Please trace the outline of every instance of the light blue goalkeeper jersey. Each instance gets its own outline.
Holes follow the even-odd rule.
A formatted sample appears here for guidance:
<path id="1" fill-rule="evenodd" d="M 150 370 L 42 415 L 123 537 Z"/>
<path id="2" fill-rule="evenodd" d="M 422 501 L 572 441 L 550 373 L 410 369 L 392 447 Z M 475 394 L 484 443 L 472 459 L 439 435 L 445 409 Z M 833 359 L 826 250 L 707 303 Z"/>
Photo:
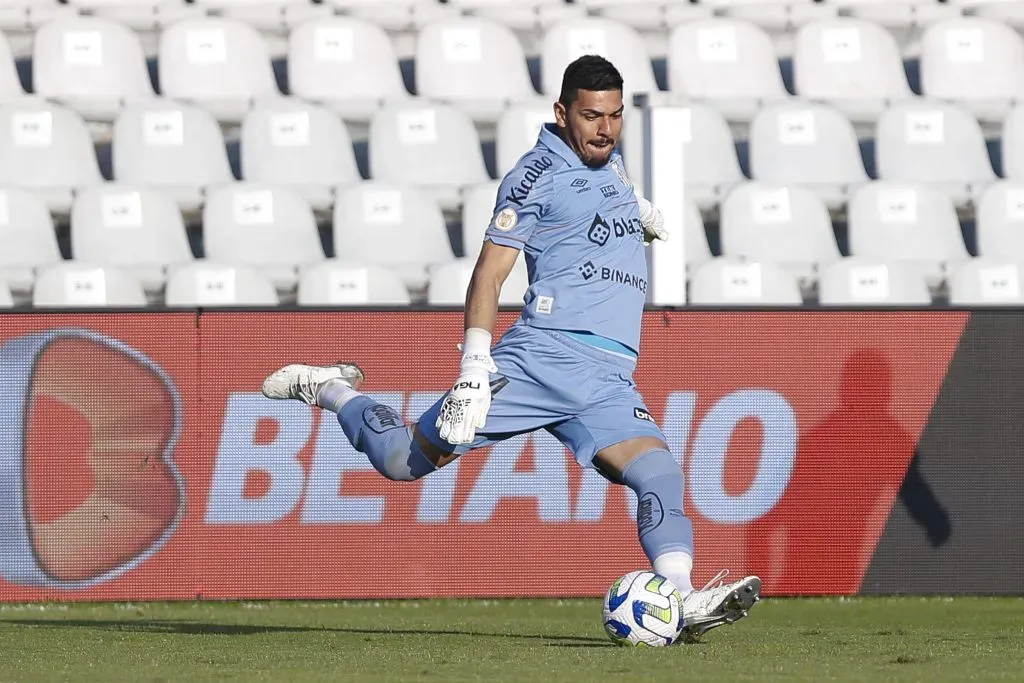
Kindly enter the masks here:
<path id="1" fill-rule="evenodd" d="M 536 144 L 503 179 L 498 192 L 495 211 L 484 238 L 501 245 L 524 250 L 530 282 L 520 322 L 533 327 L 594 335 L 615 341 L 635 351 L 639 349 L 641 320 L 648 284 L 647 264 L 638 204 L 618 151 L 604 167 L 593 169 L 585 166 L 558 134 L 554 124 L 547 124 L 541 131 Z"/>

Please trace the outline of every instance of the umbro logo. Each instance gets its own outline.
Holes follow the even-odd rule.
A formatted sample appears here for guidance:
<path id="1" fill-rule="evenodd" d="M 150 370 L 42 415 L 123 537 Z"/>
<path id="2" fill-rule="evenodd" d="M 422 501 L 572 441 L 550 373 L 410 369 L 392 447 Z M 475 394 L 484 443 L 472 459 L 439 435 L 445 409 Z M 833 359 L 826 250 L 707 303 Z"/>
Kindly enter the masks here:
<path id="1" fill-rule="evenodd" d="M 576 188 L 576 194 L 581 194 L 585 192 L 589 192 L 591 189 L 589 186 L 589 181 L 584 178 L 577 178 L 570 183 L 570 187 Z"/>

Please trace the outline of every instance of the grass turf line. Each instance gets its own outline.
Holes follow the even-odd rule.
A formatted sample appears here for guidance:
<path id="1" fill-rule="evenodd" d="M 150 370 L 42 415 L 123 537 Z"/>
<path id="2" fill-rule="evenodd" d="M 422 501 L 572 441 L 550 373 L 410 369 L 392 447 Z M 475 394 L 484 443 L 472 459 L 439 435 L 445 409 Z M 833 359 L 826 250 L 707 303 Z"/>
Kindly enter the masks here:
<path id="1" fill-rule="evenodd" d="M 447 682 L 466 681 L 552 683 L 626 681 L 927 681 L 1012 681 L 1024 677 L 1024 598 L 851 598 L 842 599 L 766 599 L 742 622 L 710 632 L 700 644 L 654 649 L 615 648 L 603 635 L 599 600 L 186 603 L 0 605 L 0 681 L 274 681 Z"/>

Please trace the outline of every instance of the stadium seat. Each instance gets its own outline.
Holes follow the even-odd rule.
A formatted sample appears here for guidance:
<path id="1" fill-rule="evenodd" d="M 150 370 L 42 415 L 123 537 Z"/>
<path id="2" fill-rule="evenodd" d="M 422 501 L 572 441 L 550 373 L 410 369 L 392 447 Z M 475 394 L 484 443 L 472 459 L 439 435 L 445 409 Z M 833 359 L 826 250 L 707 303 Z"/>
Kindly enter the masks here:
<path id="1" fill-rule="evenodd" d="M 243 182 L 217 188 L 208 194 L 203 212 L 204 248 L 208 259 L 255 268 L 269 277 L 279 291 L 294 289 L 297 282 L 297 267 L 322 261 L 325 257 L 312 209 L 299 194 L 289 189 L 256 182 Z"/>
<path id="2" fill-rule="evenodd" d="M 722 255 L 758 262 L 768 262 L 785 267 L 802 281 L 812 281 L 815 276 L 815 267 L 833 262 L 841 257 L 834 235 L 828 209 L 812 191 L 798 186 L 787 187 L 752 182 L 739 185 L 725 198 L 721 210 Z"/>
<path id="3" fill-rule="evenodd" d="M 921 39 L 921 85 L 924 96 L 945 100 L 954 100 L 980 120 L 988 122 L 1002 122 L 1013 101 L 1024 97 L 1024 39 L 1008 26 L 977 17 L 959 17 L 933 24 L 927 28 Z"/>
<path id="4" fill-rule="evenodd" d="M 31 289 L 34 279 L 34 268 L 60 262 L 62 258 L 58 247 L 53 220 L 43 200 L 36 194 L 19 188 L 9 187 L 0 189 L 0 276 L 16 294 L 27 294 Z"/>
<path id="5" fill-rule="evenodd" d="M 476 121 L 494 123 L 499 119 L 506 106 L 515 101 L 537 97 L 531 82 L 522 46 L 511 29 L 487 19 L 461 17 L 430 23 L 418 33 L 415 62 L 416 84 L 420 96 L 455 105 L 467 113 Z"/>
<path id="6" fill-rule="evenodd" d="M 66 4 L 58 5 L 63 9 L 72 11 L 61 13 L 58 17 L 68 14 L 72 16 L 76 14 L 96 16 L 125 26 L 139 32 L 156 32 L 160 26 L 191 16 L 197 16 L 202 13 L 201 9 L 191 5 L 163 0 L 67 0 Z"/>
<path id="7" fill-rule="evenodd" d="M 208 13 L 242 22 L 269 34 L 282 32 L 286 26 L 295 24 L 316 15 L 329 15 L 331 8 L 303 0 L 190 0 L 195 6 Z"/>
<path id="8" fill-rule="evenodd" d="M 417 102 L 399 106 L 387 106 L 375 115 L 371 123 L 369 142 L 371 178 L 387 182 L 414 184 L 430 191 L 445 210 L 455 210 L 461 203 L 461 187 L 487 181 L 489 177 L 486 171 L 476 128 L 467 114 L 448 105 Z"/>
<path id="9" fill-rule="evenodd" d="M 634 29 L 614 21 L 596 17 L 589 17 L 562 21 L 550 27 L 544 36 L 541 51 L 541 71 L 543 92 L 550 96 L 558 96 L 565 67 L 577 58 L 586 54 L 598 54 L 610 60 L 618 69 L 623 77 L 626 102 L 631 102 L 631 94 L 658 91 L 652 65 L 643 39 Z"/>
<path id="10" fill-rule="evenodd" d="M 685 249 L 685 261 L 688 271 L 688 276 L 691 276 L 695 268 L 713 258 L 708 242 L 704 222 L 697 204 L 692 199 L 686 198 L 684 205 L 684 219 L 683 240 L 676 242 L 683 244 Z"/>
<path id="11" fill-rule="evenodd" d="M 83 308 L 112 306 L 121 307 L 141 307 L 148 303 L 141 283 L 131 275 L 121 270 L 82 262 L 66 262 L 42 268 L 36 279 L 32 297 L 33 307 L 79 307 Z"/>
<path id="12" fill-rule="evenodd" d="M 970 114 L 954 105 L 931 100 L 915 100 L 895 104 L 883 113 L 877 122 L 876 149 L 878 177 L 887 180 L 928 183 L 950 195 L 958 206 L 966 205 L 973 195 L 995 179 L 981 127 Z"/>
<path id="13" fill-rule="evenodd" d="M 825 105 L 801 102 L 786 102 L 768 106 L 759 111 L 752 122 L 750 134 L 750 153 L 752 174 L 755 180 L 782 185 L 803 185 L 815 191 L 831 209 L 841 206 L 851 187 L 868 180 L 863 164 L 856 136 L 851 123 L 839 112 Z"/>
<path id="14" fill-rule="evenodd" d="M 1004 122 L 1000 141 L 1003 177 L 1011 179 L 1024 180 L 1024 103 L 1011 109 Z"/>
<path id="15" fill-rule="evenodd" d="M 819 304 L 829 306 L 901 305 L 918 306 L 929 306 L 932 301 L 926 281 L 920 270 L 905 264 L 889 262 L 882 260 L 849 257 L 839 260 L 823 270 L 819 282 Z"/>
<path id="16" fill-rule="evenodd" d="M 648 0 L 575 0 L 576 4 L 583 6 L 588 11 L 601 17 L 627 25 L 639 31 L 651 33 L 662 30 L 666 24 L 665 12 L 670 3 Z"/>
<path id="17" fill-rule="evenodd" d="M 702 0 L 702 4 L 709 6 L 728 17 L 753 23 L 777 35 L 784 44 L 788 30 L 806 23 L 835 16 L 837 9 L 834 5 L 821 3 L 816 0 Z"/>
<path id="18" fill-rule="evenodd" d="M 334 305 L 408 305 L 410 301 L 409 293 L 398 276 L 386 268 L 370 264 L 329 260 L 301 269 L 298 289 L 298 304 L 306 306 Z"/>
<path id="19" fill-rule="evenodd" d="M 207 17 L 177 22 L 166 28 L 161 35 L 158 58 L 160 88 L 164 96 L 195 104 L 209 111 L 220 122 L 239 123 L 256 98 L 279 96 L 266 45 L 256 29 L 239 21 L 220 18 Z"/>
<path id="20" fill-rule="evenodd" d="M 233 264 L 202 260 L 172 270 L 169 276 L 165 296 L 166 305 L 172 307 L 243 306 L 275 306 L 280 302 L 272 280 L 254 269 Z"/>
<path id="21" fill-rule="evenodd" d="M 428 293 L 428 303 L 432 305 L 464 306 L 467 291 L 476 260 L 464 258 L 430 268 L 430 281 Z M 501 288 L 499 295 L 499 306 L 523 306 L 524 295 L 529 286 L 527 270 L 524 259 L 521 255 Z"/>
<path id="22" fill-rule="evenodd" d="M 18 76 L 13 53 L 9 42 L 4 34 L 0 32 L 0 103 L 17 100 L 25 96 L 24 89 Z"/>
<path id="23" fill-rule="evenodd" d="M 675 95 L 707 102 L 723 113 L 728 120 L 749 122 L 762 104 L 787 98 L 777 57 L 770 37 L 761 29 L 749 22 L 718 18 L 679 25 L 671 32 L 668 59 L 669 90 Z"/>
<path id="24" fill-rule="evenodd" d="M 793 60 L 794 77 L 797 91 L 800 96 L 815 100 L 824 100 L 855 122 L 875 122 L 889 101 L 906 99 L 912 97 L 903 65 L 900 50 L 893 36 L 883 28 L 864 20 L 849 18 L 841 18 L 810 23 L 802 27 L 796 37 Z"/>
<path id="25" fill-rule="evenodd" d="M 411 186 L 371 181 L 347 187 L 340 191 L 335 201 L 333 231 L 335 256 L 339 259 L 380 264 L 388 267 L 400 275 L 407 287 L 418 288 L 427 283 L 427 266 L 447 262 L 454 258 L 448 238 L 443 215 L 431 195 Z"/>
<path id="26" fill-rule="evenodd" d="M 932 287 L 942 282 L 943 265 L 960 263 L 969 258 L 955 209 L 949 198 L 943 193 L 927 185 L 907 182 L 877 181 L 859 187 L 850 199 L 848 212 L 850 253 L 856 256 L 883 261 L 897 261 L 911 263 L 924 274 Z"/>
<path id="27" fill-rule="evenodd" d="M 746 262 L 721 256 L 708 261 L 696 268 L 690 283 L 690 303 L 697 305 L 733 305 L 784 306 L 803 305 L 803 300 L 795 277 L 784 269 L 771 263 Z"/>
<path id="28" fill-rule="evenodd" d="M 375 24 L 386 30 L 396 33 L 414 30 L 429 22 L 456 14 L 455 8 L 432 0 L 328 0 L 329 4 L 349 15 Z"/>
<path id="29" fill-rule="evenodd" d="M 731 188 L 744 180 L 739 164 L 731 132 L 725 118 L 714 108 L 708 104 L 691 103 L 689 107 L 689 131 L 684 133 L 684 158 L 686 191 L 702 210 L 708 210 L 721 201 Z"/>
<path id="30" fill-rule="evenodd" d="M 976 211 L 977 241 L 979 256 L 998 259 L 1006 259 L 1015 263 L 1024 263 L 1024 180 L 1004 180 L 991 184 L 980 197 Z"/>
<path id="31" fill-rule="evenodd" d="M 86 189 L 75 197 L 71 213 L 71 243 L 73 256 L 77 260 L 101 266 L 118 268 L 138 278 L 147 292 L 162 290 L 165 280 L 164 268 L 169 265 L 189 262 L 193 259 L 181 214 L 171 197 L 155 190 L 129 185 L 111 183 Z"/>
<path id="32" fill-rule="evenodd" d="M 448 0 L 448 4 L 469 15 L 485 18 L 498 22 L 528 37 L 532 36 L 540 29 L 568 19 L 584 17 L 587 13 L 587 8 L 579 4 L 568 4 L 563 0 Z"/>
<path id="33" fill-rule="evenodd" d="M 119 181 L 156 188 L 170 194 L 184 211 L 193 212 L 201 206 L 203 191 L 207 186 L 233 182 L 224 141 L 219 127 L 211 114 L 199 108 L 163 100 L 155 100 L 144 105 L 132 105 L 125 108 L 114 124 L 112 143 L 112 163 L 115 178 Z"/>
<path id="34" fill-rule="evenodd" d="M 499 119 L 497 123 L 495 144 L 498 175 L 503 175 L 513 168 L 523 154 L 529 151 L 536 144 L 542 125 L 554 122 L 553 102 L 546 98 L 535 98 L 530 100 L 516 103 L 509 106 Z"/>
<path id="35" fill-rule="evenodd" d="M 950 303 L 954 305 L 978 306 L 1020 305 L 1024 302 L 1024 295 L 1022 295 L 1021 264 L 1001 259 L 974 258 L 963 263 L 952 272 L 950 280 Z"/>
<path id="36" fill-rule="evenodd" d="M 14 302 L 10 287 L 8 285 L 1 277 L 0 279 L 0 308 L 10 308 L 14 306 Z"/>
<path id="37" fill-rule="evenodd" d="M 154 98 L 154 91 L 148 75 L 145 56 L 138 36 L 124 25 L 97 17 L 76 16 L 56 20 L 41 27 L 35 35 L 33 53 L 33 80 L 35 93 L 74 108 L 88 120 L 113 121 L 126 100 Z"/>
<path id="38" fill-rule="evenodd" d="M 466 258 L 475 259 L 482 248 L 486 231 L 494 215 L 500 181 L 492 181 L 467 189 L 462 211 L 462 236 L 463 252 Z"/>
<path id="39" fill-rule="evenodd" d="M 102 182 L 90 133 L 80 115 L 71 109 L 34 99 L 0 105 L 0 185 L 21 187 L 32 190 L 42 196 L 51 212 L 66 214 L 70 209 L 73 191 Z"/>
<path id="40" fill-rule="evenodd" d="M 1024 28 L 1024 4 L 1015 0 L 982 0 L 978 2 L 973 2 L 972 15 L 988 20 L 1006 25 L 1018 31 Z"/>
<path id="41" fill-rule="evenodd" d="M 368 122 L 385 102 L 408 100 L 410 96 L 404 85 L 394 46 L 382 27 L 346 16 L 303 23 L 290 33 L 287 66 L 290 92 L 295 96 L 333 108 L 346 120 Z"/>
<path id="42" fill-rule="evenodd" d="M 333 187 L 358 181 L 360 177 L 348 130 L 334 111 L 296 99 L 282 99 L 257 103 L 246 116 L 241 129 L 241 170 L 244 179 L 289 187 L 301 194 L 314 209 L 320 211 L 328 209 L 333 202 Z"/>

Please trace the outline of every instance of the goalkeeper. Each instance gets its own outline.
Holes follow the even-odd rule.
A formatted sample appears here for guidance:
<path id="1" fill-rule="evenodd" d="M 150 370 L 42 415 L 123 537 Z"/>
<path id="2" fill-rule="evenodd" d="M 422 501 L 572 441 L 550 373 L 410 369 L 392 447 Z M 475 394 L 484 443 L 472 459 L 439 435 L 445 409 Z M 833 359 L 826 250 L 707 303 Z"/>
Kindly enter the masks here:
<path id="1" fill-rule="evenodd" d="M 418 480 L 469 450 L 543 427 L 574 452 L 577 461 L 632 489 L 638 498 L 638 535 L 654 570 L 672 580 L 682 592 L 687 638 L 694 639 L 710 629 L 740 619 L 759 598 L 760 580 L 756 577 L 695 591 L 690 580 L 694 554 L 692 526 L 683 511 L 683 475 L 633 381 L 648 279 L 644 244 L 667 237 L 660 212 L 633 189 L 616 148 L 622 131 L 623 81 L 615 66 L 599 56 L 583 56 L 568 66 L 554 110 L 556 123 L 542 127 L 535 147 L 522 157 L 501 183 L 493 216 L 467 292 L 461 373 L 448 393 L 412 425 L 405 425 L 393 410 L 357 392 L 364 375 L 356 365 L 288 365 L 264 380 L 263 394 L 272 399 L 298 399 L 334 412 L 353 447 L 366 454 L 377 471 L 391 480 Z M 521 317 L 492 349 L 499 291 L 521 252 L 525 254 L 530 283 Z"/>

